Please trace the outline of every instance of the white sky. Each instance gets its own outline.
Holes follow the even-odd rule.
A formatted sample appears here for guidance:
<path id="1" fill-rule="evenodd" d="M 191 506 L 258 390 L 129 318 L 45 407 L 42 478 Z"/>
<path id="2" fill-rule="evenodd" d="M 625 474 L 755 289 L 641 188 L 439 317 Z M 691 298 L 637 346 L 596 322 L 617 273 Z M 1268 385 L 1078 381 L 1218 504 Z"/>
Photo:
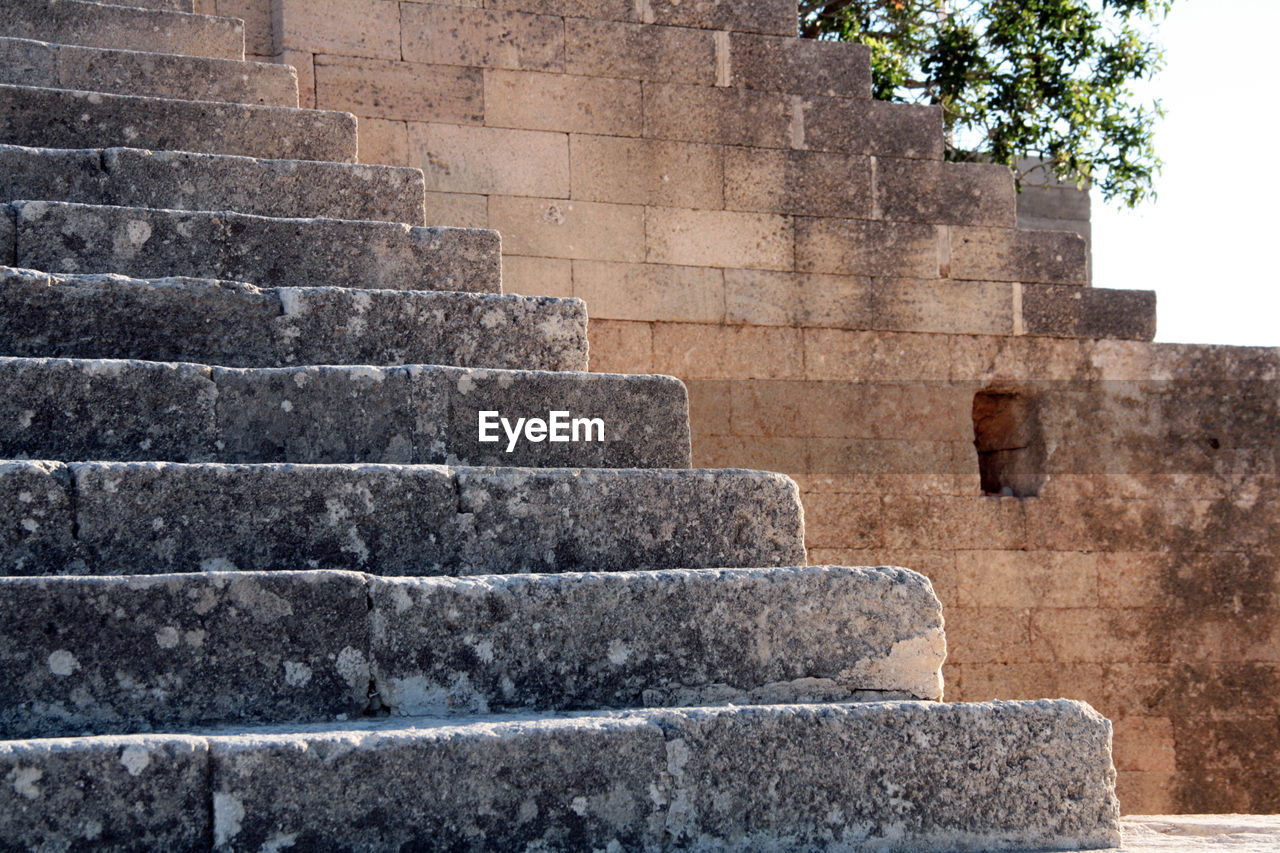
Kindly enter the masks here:
<path id="1" fill-rule="evenodd" d="M 1280 150 L 1280 121 L 1275 104 L 1280 84 L 1278 35 L 1280 31 L 1280 0 L 1179 0 L 1157 32 L 1166 52 L 1166 67 L 1150 84 L 1151 92 L 1163 102 L 1167 115 L 1156 130 L 1156 150 L 1166 165 L 1155 181 L 1159 199 L 1132 212 L 1104 204 L 1095 192 L 1092 205 L 1095 285 L 1157 291 L 1157 341 L 1280 346 Z"/>

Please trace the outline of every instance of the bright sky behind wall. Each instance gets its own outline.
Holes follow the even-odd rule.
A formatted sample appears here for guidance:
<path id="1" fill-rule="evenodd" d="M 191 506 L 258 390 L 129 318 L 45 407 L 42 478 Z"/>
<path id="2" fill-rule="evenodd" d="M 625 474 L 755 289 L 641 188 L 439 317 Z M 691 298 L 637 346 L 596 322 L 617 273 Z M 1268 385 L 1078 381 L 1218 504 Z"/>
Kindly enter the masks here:
<path id="1" fill-rule="evenodd" d="M 1166 68 L 1141 90 L 1161 99 L 1167 112 L 1156 133 L 1156 149 L 1165 165 L 1155 184 L 1160 199 L 1131 212 L 1104 204 L 1095 190 L 1092 205 L 1095 285 L 1157 291 L 1157 341 L 1280 346 L 1280 153 L 1280 118 L 1276 104 L 1280 86 L 1276 40 L 1280 31 L 1280 0 L 1178 0 L 1157 33 L 1165 48 Z"/>

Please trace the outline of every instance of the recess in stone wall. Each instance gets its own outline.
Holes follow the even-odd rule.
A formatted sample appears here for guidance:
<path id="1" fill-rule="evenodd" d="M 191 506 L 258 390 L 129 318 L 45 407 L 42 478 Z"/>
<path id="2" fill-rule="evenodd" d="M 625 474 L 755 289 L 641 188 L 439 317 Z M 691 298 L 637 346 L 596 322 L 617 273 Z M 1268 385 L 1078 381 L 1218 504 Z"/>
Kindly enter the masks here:
<path id="1" fill-rule="evenodd" d="M 1007 389 L 985 389 L 975 394 L 972 413 L 982 492 L 991 495 L 1025 497 L 1037 496 L 1045 481 L 1045 446 L 1036 397 L 1028 391 Z"/>

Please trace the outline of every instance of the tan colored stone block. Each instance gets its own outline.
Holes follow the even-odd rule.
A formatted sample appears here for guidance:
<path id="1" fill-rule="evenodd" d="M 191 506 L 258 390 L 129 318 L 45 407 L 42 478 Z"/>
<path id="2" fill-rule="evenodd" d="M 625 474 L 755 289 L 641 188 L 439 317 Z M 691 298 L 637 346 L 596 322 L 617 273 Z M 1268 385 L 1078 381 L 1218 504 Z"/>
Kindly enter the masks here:
<path id="1" fill-rule="evenodd" d="M 805 470 L 808 463 L 808 444 L 801 439 L 727 436 L 707 436 L 698 441 L 694 448 L 694 466 L 710 468 L 743 468 L 772 471 L 789 475 Z"/>
<path id="2" fill-rule="evenodd" d="M 426 196 L 426 206 L 427 220 L 430 224 L 472 228 L 488 228 L 488 200 L 486 196 L 467 194 L 428 192 Z"/>
<path id="3" fill-rule="evenodd" d="M 610 21 L 569 18 L 565 20 L 566 72 L 597 77 L 622 78 L 712 86 L 716 81 L 716 53 L 714 32 L 702 30 Z"/>
<path id="4" fill-rule="evenodd" d="M 803 99 L 803 116 L 796 121 L 804 128 L 796 148 L 881 156 L 941 160 L 943 153 L 942 113 L 939 107 L 892 103 L 884 101 L 813 96 Z"/>
<path id="5" fill-rule="evenodd" d="M 1169 717 L 1131 717 L 1114 718 L 1114 761 L 1118 771 L 1167 772 L 1177 770 L 1173 726 Z"/>
<path id="6" fill-rule="evenodd" d="M 870 218 L 872 213 L 870 157 L 826 152 L 793 151 L 730 147 L 725 150 L 725 207 L 734 210 L 789 213 L 828 217 Z"/>
<path id="7" fill-rule="evenodd" d="M 965 496 L 974 494 L 978 488 L 977 475 L 972 476 L 972 484 L 967 476 L 950 474 L 868 474 L 817 470 L 807 476 L 801 485 L 802 489 L 816 493 L 855 493 L 868 494 L 905 493 L 921 495 L 940 495 Z"/>
<path id="8" fill-rule="evenodd" d="M 734 383 L 734 432 L 741 435 L 774 434 L 809 437 L 880 439 L 901 442 L 941 442 L 949 444 L 964 436 L 970 414 L 970 395 L 957 389 L 904 384 L 828 381 L 824 382 L 779 380 Z M 931 462 L 927 469 L 914 464 L 910 468 L 886 469 L 879 473 L 952 473 L 951 450 L 924 454 Z"/>
<path id="9" fill-rule="evenodd" d="M 642 128 L 640 83 L 636 81 L 601 79 L 519 71 L 485 70 L 485 123 L 490 126 L 589 133 L 607 133 L 618 136 L 639 136 Z"/>
<path id="10" fill-rule="evenodd" d="M 720 147 L 702 144 L 575 134 L 570 137 L 570 164 L 572 197 L 586 200 L 705 209 L 723 208 L 723 170 Z"/>
<path id="11" fill-rule="evenodd" d="M 1020 500 L 977 496 L 924 496 L 891 494 L 884 497 L 885 541 L 891 548 L 926 549 L 948 546 L 958 549 L 1018 549 L 1026 540 L 1023 510 Z"/>
<path id="12" fill-rule="evenodd" d="M 503 255 L 503 292 L 508 293 L 538 296 L 570 297 L 575 295 L 571 261 L 566 259 L 529 257 L 514 255 Z"/>
<path id="13" fill-rule="evenodd" d="M 949 380 L 951 371 L 951 341 L 948 336 L 830 329 L 804 329 L 804 360 L 807 378 L 817 380 L 891 381 L 899 380 L 939 381 Z"/>
<path id="14" fill-rule="evenodd" d="M 650 262 L 682 265 L 787 270 L 793 267 L 793 228 L 791 218 L 766 214 L 691 210 L 675 208 L 648 208 L 646 215 L 646 236 L 647 258 Z"/>
<path id="15" fill-rule="evenodd" d="M 370 118 L 363 118 L 358 121 L 358 162 L 379 165 L 402 166 L 408 165 L 408 130 L 407 123 L 402 121 Z"/>
<path id="16" fill-rule="evenodd" d="M 912 332 L 1012 334 L 1012 289 L 1005 283 L 880 278 L 800 274 L 797 278 L 800 323 L 807 326 L 849 329 L 870 329 Z"/>
<path id="17" fill-rule="evenodd" d="M 1106 663 L 1159 661 L 1168 659 L 1169 649 L 1146 649 L 1144 628 L 1147 618 L 1145 611 L 1133 609 L 1111 609 L 1081 608 L 1077 609 L 1044 609 L 1031 611 L 1032 653 L 1029 659 L 1045 662 L 1071 662 Z"/>
<path id="18" fill-rule="evenodd" d="M 431 66 L 401 62 L 322 55 L 315 58 L 317 102 L 324 108 L 350 111 L 358 116 L 420 121 L 428 117 L 435 121 L 459 124 L 479 124 L 483 119 L 483 85 L 480 71 L 446 66 Z"/>
<path id="19" fill-rule="evenodd" d="M 1088 280 L 1088 256 L 1085 242 L 1079 235 L 1069 232 L 1021 231 L 1012 229 L 953 227 L 950 231 L 950 276 L 955 279 L 1009 281 L 1067 284 L 1086 284 Z"/>
<path id="20" fill-rule="evenodd" d="M 428 191 L 567 198 L 569 189 L 568 137 L 564 134 L 497 128 L 432 124 L 411 124 L 409 130 L 410 164 L 423 169 Z M 550 252 L 521 251 L 517 253 L 541 256 L 556 256 Z M 511 156 L 514 151 L 521 152 L 519 157 Z"/>
<path id="21" fill-rule="evenodd" d="M 268 56 L 274 53 L 272 22 L 272 4 L 263 0 L 217 0 L 214 8 L 204 12 L 208 14 L 216 14 L 220 16 L 238 18 L 244 21 L 245 48 L 246 54 Z"/>
<path id="22" fill-rule="evenodd" d="M 654 361 L 655 372 L 676 375 L 683 379 L 797 379 L 803 377 L 804 365 L 799 330 L 781 328 L 659 323 L 653 329 Z"/>
<path id="23" fill-rule="evenodd" d="M 973 607 L 1050 608 L 1096 607 L 1098 603 L 1098 554 L 1078 552 L 1009 551 L 957 551 L 957 565 L 959 600 L 960 606 Z"/>
<path id="24" fill-rule="evenodd" d="M 807 548 L 878 549 L 883 548 L 883 517 L 880 497 L 876 495 L 835 493 L 831 494 L 812 494 L 804 497 L 806 544 Z"/>
<path id="25" fill-rule="evenodd" d="M 576 259 L 573 263 L 574 293 L 587 302 L 588 315 L 594 318 L 634 320 L 659 320 L 695 323 L 721 323 L 724 316 L 724 287 L 722 271 L 708 268 L 647 264 L 630 264 Z"/>
<path id="26" fill-rule="evenodd" d="M 757 270 L 726 269 L 724 273 L 726 290 L 725 296 L 726 322 L 732 324 L 780 326 L 796 326 L 802 324 L 802 311 L 799 292 L 799 278 L 795 273 Z"/>
<path id="27" fill-rule="evenodd" d="M 722 436 L 730 434 L 730 392 L 731 382 L 724 380 L 691 380 L 685 383 L 688 392 L 691 423 L 691 431 L 694 437 L 695 453 L 697 452 L 697 442 L 702 438 L 710 436 Z"/>
<path id="28" fill-rule="evenodd" d="M 652 346 L 652 324 L 622 321 L 592 320 L 588 326 L 588 337 L 590 348 L 590 365 L 592 371 L 610 373 L 653 373 Z"/>
<path id="29" fill-rule="evenodd" d="M 651 138 L 768 148 L 786 148 L 791 146 L 793 99 L 787 95 L 734 88 L 719 88 L 645 82 L 643 86 L 644 136 Z"/>
<path id="30" fill-rule="evenodd" d="M 446 5 L 432 5 L 407 2 L 403 4 L 403 58 L 411 62 L 479 67 L 556 71 L 564 71 L 564 37 L 563 22 L 559 17 L 489 9 L 472 9 Z"/>
<path id="31" fill-rule="evenodd" d="M 875 202 L 877 217 L 889 220 L 1004 227 L 1011 228 L 1016 225 L 1017 195 L 1012 171 L 1003 165 L 947 162 L 936 160 L 906 159 L 880 156 L 875 159 Z"/>
<path id="32" fill-rule="evenodd" d="M 1067 698 L 1088 702 L 1106 716 L 1113 714 L 1105 704 L 1104 669 L 1101 664 L 1069 663 L 1043 663 L 1015 660 L 1011 662 L 986 663 L 966 662 L 956 666 L 957 679 L 950 682 L 948 697 L 951 701 L 1030 700 L 1046 698 Z M 964 627 L 964 620 L 953 622 L 948 618 L 947 631 L 949 639 L 958 635 Z M 980 609 L 972 612 L 979 619 L 984 612 L 1001 613 L 1005 611 L 984 611 Z"/>
<path id="33" fill-rule="evenodd" d="M 286 50 L 296 50 L 345 56 L 399 60 L 401 56 L 400 4 L 391 0 L 279 0 L 274 6 L 276 17 L 275 41 L 271 53 L 278 54 Z"/>
<path id="34" fill-rule="evenodd" d="M 489 199 L 489 223 L 503 235 L 504 250 L 516 254 L 544 257 L 642 262 L 644 255 L 644 209 L 638 206 L 616 205 L 534 198 L 516 198 L 494 195 Z"/>
<path id="35" fill-rule="evenodd" d="M 297 79 L 298 98 L 295 105 L 305 108 L 316 109 L 316 100 L 314 66 L 314 57 L 310 52 L 286 51 L 282 54 L 261 60 L 262 61 L 291 66 L 295 71 Z M 291 106 L 295 104 L 284 104 Z"/>
<path id="36" fill-rule="evenodd" d="M 949 662 L 953 664 L 996 664 L 1012 661 L 1026 661 L 1030 651 L 1030 616 L 1027 611 L 1015 609 L 951 607 L 945 614 Z"/>
<path id="37" fill-rule="evenodd" d="M 810 473 L 817 475 L 827 474 L 859 477 L 864 486 L 856 491 L 880 494 L 902 490 L 912 494 L 955 494 L 956 464 L 954 449 L 950 443 L 923 440 L 915 441 L 875 438 L 850 438 L 817 437 L 807 439 L 811 445 Z"/>
<path id="38" fill-rule="evenodd" d="M 906 568 L 924 575 L 929 579 L 946 612 L 949 607 L 954 606 L 954 552 L 945 550 L 921 551 L 864 550 L 848 548 L 822 548 L 809 551 L 810 565 L 872 566 L 896 566 Z"/>
<path id="39" fill-rule="evenodd" d="M 863 45 L 789 37 L 775 37 L 732 32 L 728 40 L 731 72 L 731 85 L 753 89 L 813 95 L 822 95 L 865 99 L 871 96 L 870 50 Z"/>
<path id="40" fill-rule="evenodd" d="M 1156 815 L 1177 813 L 1180 808 L 1175 792 L 1178 787 L 1179 777 L 1177 773 L 1169 771 L 1155 772 L 1124 770 L 1117 772 L 1116 791 L 1122 815 Z"/>
<path id="41" fill-rule="evenodd" d="M 848 275 L 878 276 L 931 279 L 940 277 L 940 242 L 943 236 L 934 225 L 843 219 L 797 217 L 795 225 L 795 239 L 796 267 L 799 271 Z"/>

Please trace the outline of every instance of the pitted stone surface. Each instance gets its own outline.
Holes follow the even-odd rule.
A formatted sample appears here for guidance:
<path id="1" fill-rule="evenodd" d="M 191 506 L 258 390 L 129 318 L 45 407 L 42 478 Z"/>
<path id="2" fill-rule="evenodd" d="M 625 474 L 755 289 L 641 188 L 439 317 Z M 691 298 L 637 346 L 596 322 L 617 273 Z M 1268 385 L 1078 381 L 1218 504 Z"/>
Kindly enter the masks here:
<path id="1" fill-rule="evenodd" d="M 24 494 L 49 505 L 48 518 L 20 509 L 7 521 L 0 547 L 0 574 L 151 574 L 216 568 L 246 570 L 347 569 L 386 575 L 439 575 L 793 565 L 804 563 L 802 512 L 794 484 L 780 475 L 755 472 L 644 470 L 590 471 L 467 470 L 427 466 L 345 465 L 188 465 L 150 462 L 61 464 L 13 463 L 0 470 L 0 506 L 21 507 Z M 521 557 L 520 543 L 536 536 L 537 560 Z M 680 509 L 681 524 L 672 524 L 673 512 L 656 494 L 666 494 Z"/>
<path id="2" fill-rule="evenodd" d="M 140 9 L 75 0 L 6 0 L 4 17 L 0 19 L 0 36 L 12 37 L 107 48 L 156 51 L 240 60 L 244 59 L 244 23 L 237 19 Z"/>
<path id="3" fill-rule="evenodd" d="M 470 714 L 524 708 L 559 709 L 851 700 L 875 694 L 909 698 L 941 699 L 941 666 L 945 653 L 940 605 L 924 577 L 899 569 L 804 567 L 476 577 L 467 579 L 373 579 L 370 586 L 376 679 L 381 703 L 400 715 Z"/>
<path id="4" fill-rule="evenodd" d="M 141 278 L 179 276 L 245 281 L 264 287 L 309 287 L 331 285 L 376 289 L 501 292 L 499 235 L 482 229 L 412 227 L 395 223 L 325 219 L 287 219 L 234 214 L 22 201 L 16 204 L 17 244 L 13 265 L 61 273 L 117 273 Z"/>
<path id="5" fill-rule="evenodd" d="M 108 275 L 51 275 L 33 270 L 0 268 L 0 354 L 29 357 L 128 358 L 167 361 L 195 361 L 226 366 L 267 367 L 300 364 L 389 364 L 418 363 L 524 369 L 585 370 L 587 366 L 586 309 L 581 300 L 429 291 L 356 290 L 345 288 L 260 289 L 248 284 L 194 279 L 140 280 Z"/>
<path id="6" fill-rule="evenodd" d="M 216 454 L 215 407 L 218 395 L 210 368 L 190 364 L 126 361 L 0 358 L 0 386 L 6 391 L 0 399 L 0 456 L 25 458 L 109 458 L 132 460 L 163 458 L 185 461 L 210 461 Z"/>
<path id="7" fill-rule="evenodd" d="M 569 567 L 594 571 L 616 571 L 637 568 L 690 568 L 805 564 L 802 511 L 797 486 L 784 475 L 727 469 L 651 472 L 496 468 L 458 469 L 458 511 L 475 532 L 460 559 L 478 572 L 561 571 Z"/>
<path id="8" fill-rule="evenodd" d="M 204 572 L 156 577 L 6 578 L 0 584 L 0 678 L 7 686 L 0 698 L 0 738 L 56 737 L 82 733 L 122 733 L 208 724 L 342 719 L 365 710 L 370 680 L 366 592 L 364 576 L 330 572 L 242 573 Z"/>
<path id="9" fill-rule="evenodd" d="M 0 85 L 0 143 L 36 147 L 71 148 L 125 146 L 140 148 L 306 160 L 354 161 L 356 150 L 356 119 L 348 113 L 119 95 L 64 89 Z"/>

